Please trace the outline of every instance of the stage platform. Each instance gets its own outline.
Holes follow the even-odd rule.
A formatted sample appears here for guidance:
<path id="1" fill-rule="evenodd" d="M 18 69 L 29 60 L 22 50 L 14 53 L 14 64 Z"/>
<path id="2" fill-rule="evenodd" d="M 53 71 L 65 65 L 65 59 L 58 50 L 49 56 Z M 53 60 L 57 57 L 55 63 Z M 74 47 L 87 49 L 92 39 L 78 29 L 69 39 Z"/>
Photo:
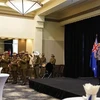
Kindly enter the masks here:
<path id="1" fill-rule="evenodd" d="M 36 90 L 36 91 L 47 94 L 59 99 L 63 99 L 68 97 L 72 97 L 81 96 L 85 95 L 85 90 L 84 92 L 83 85 L 86 83 L 90 83 L 96 85 L 98 84 L 98 80 L 96 78 L 88 77 L 72 78 L 61 77 L 59 78 L 54 78 L 38 79 L 30 79 L 29 82 L 29 87 Z M 97 95 L 99 98 L 100 96 L 100 89 Z"/>

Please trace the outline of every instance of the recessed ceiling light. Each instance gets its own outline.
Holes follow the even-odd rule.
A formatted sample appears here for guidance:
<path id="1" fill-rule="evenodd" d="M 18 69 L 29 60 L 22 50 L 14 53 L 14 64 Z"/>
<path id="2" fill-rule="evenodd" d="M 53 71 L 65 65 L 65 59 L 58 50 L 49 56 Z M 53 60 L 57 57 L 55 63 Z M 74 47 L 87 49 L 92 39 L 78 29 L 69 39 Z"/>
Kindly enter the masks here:
<path id="1" fill-rule="evenodd" d="M 4 2 L 0 2 L 0 6 L 6 6 L 6 4 Z"/>

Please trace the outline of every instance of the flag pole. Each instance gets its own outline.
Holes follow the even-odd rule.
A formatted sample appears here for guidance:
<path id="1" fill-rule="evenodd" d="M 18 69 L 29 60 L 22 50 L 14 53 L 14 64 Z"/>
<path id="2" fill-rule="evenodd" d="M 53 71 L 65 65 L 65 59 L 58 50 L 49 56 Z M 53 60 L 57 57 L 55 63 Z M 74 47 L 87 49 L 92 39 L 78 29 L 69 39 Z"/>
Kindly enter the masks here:
<path id="1" fill-rule="evenodd" d="M 96 38 L 98 35 L 99 34 L 96 34 Z"/>

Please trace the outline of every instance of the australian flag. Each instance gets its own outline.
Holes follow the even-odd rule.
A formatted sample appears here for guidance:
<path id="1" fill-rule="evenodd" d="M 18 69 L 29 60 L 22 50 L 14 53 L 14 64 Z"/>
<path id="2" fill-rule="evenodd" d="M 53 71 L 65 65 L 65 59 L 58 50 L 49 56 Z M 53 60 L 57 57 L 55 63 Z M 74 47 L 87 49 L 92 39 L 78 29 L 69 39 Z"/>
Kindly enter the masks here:
<path id="1" fill-rule="evenodd" d="M 97 65 L 95 57 L 95 53 L 97 52 L 98 48 L 97 36 L 93 45 L 92 51 L 90 59 L 90 65 L 94 74 L 94 77 L 97 77 Z"/>

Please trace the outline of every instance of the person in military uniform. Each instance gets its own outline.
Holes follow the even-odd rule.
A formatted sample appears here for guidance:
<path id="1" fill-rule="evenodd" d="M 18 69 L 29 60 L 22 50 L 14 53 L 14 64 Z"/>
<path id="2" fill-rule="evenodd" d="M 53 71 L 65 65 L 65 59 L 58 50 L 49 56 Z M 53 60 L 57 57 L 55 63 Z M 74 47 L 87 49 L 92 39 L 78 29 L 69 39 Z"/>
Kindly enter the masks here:
<path id="1" fill-rule="evenodd" d="M 41 76 L 42 78 L 45 73 L 46 60 L 46 58 L 43 52 L 40 59 L 40 78 Z"/>
<path id="2" fill-rule="evenodd" d="M 10 62 L 10 58 L 8 52 L 9 51 L 5 51 L 2 56 L 1 63 L 2 68 L 3 68 L 1 72 L 2 73 L 8 73 L 9 75 L 9 69 L 8 65 Z M 8 82 L 9 78 L 6 80 L 6 84 Z"/>
<path id="3" fill-rule="evenodd" d="M 11 55 L 13 56 L 11 60 L 10 66 L 9 66 L 11 69 L 12 79 L 12 81 L 13 79 L 12 84 L 16 84 L 17 83 L 17 79 L 18 73 L 17 72 L 18 66 L 17 59 L 17 55 L 18 54 L 14 53 Z"/>
<path id="4" fill-rule="evenodd" d="M 25 85 L 27 81 L 26 77 L 27 75 L 27 56 L 26 56 L 24 51 L 22 51 L 21 54 L 22 56 L 20 60 L 20 69 L 22 82 L 22 85 Z"/>
<path id="5" fill-rule="evenodd" d="M 55 65 L 56 61 L 54 54 L 51 54 L 51 57 L 49 62 L 53 65 Z"/>
<path id="6" fill-rule="evenodd" d="M 46 63 L 46 58 L 43 52 L 40 59 L 40 63 L 41 65 L 45 63 Z"/>
<path id="7" fill-rule="evenodd" d="M 2 54 L 0 54 L 0 67 L 2 67 L 1 62 L 2 58 Z"/>
<path id="8" fill-rule="evenodd" d="M 1 64 L 2 68 L 3 66 L 2 73 L 9 73 L 9 70 L 8 65 L 10 62 L 10 58 L 8 52 L 9 51 L 5 51 L 3 55 L 2 54 Z"/>
<path id="9" fill-rule="evenodd" d="M 47 69 L 49 73 L 52 73 L 52 77 L 54 73 L 53 72 L 54 68 L 55 70 L 55 66 L 56 60 L 54 54 L 51 54 L 51 56 L 48 66 L 46 67 L 46 71 Z"/>
<path id="10" fill-rule="evenodd" d="M 28 52 L 25 52 L 25 56 L 27 61 L 26 64 L 27 62 L 27 73 L 26 71 L 27 75 L 27 78 L 30 78 L 32 73 L 32 71 L 29 63 L 30 59 Z"/>
<path id="11" fill-rule="evenodd" d="M 39 78 L 40 74 L 39 76 L 39 69 L 40 61 L 39 52 L 35 52 L 34 55 L 35 55 L 34 66 L 34 74 L 35 78 Z"/>

